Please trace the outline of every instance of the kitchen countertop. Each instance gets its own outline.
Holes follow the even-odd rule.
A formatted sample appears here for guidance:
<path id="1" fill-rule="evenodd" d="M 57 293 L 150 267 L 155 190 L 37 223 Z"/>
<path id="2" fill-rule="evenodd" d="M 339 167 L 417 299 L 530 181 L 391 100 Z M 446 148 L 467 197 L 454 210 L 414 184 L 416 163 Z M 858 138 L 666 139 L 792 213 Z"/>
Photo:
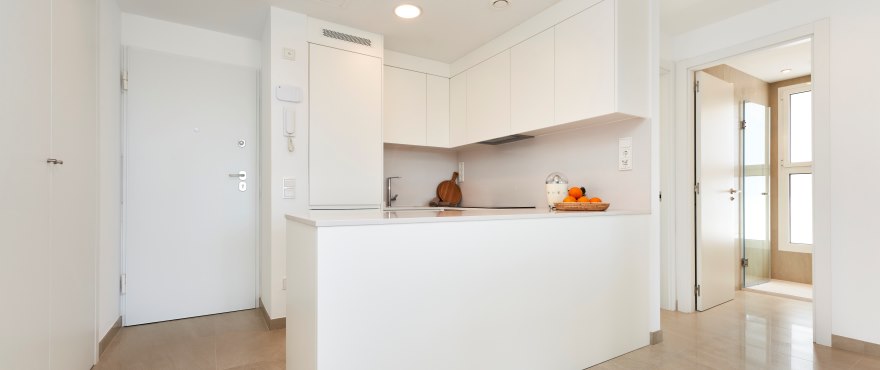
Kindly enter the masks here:
<path id="1" fill-rule="evenodd" d="M 650 214 L 650 211 L 616 210 L 593 212 L 576 212 L 550 211 L 546 209 L 482 209 L 415 207 L 404 208 L 399 209 L 377 210 L 326 210 L 286 215 L 286 219 L 304 224 L 319 227 L 374 225 L 451 222 L 529 219 L 548 218 L 591 217 L 600 217 Z"/>

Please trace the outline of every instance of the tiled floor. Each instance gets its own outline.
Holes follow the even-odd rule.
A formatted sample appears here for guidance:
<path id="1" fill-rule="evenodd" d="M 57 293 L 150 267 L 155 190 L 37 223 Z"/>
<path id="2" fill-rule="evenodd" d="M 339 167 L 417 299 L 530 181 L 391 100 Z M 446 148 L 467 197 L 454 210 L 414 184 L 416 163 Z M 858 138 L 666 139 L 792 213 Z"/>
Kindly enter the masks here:
<path id="1" fill-rule="evenodd" d="M 811 303 L 751 292 L 737 292 L 735 300 L 702 313 L 690 314 L 663 311 L 662 318 L 664 341 L 657 345 L 646 347 L 598 365 L 592 369 L 812 369 L 880 369 L 880 359 L 812 344 L 812 308 Z M 268 331 L 256 309 L 232 313 L 140 326 L 122 328 L 95 369 L 284 369 L 285 349 L 285 330 Z"/>
<path id="2" fill-rule="evenodd" d="M 94 370 L 139 369 L 245 369 L 254 370 L 285 369 L 285 330 L 268 331 L 258 310 L 247 310 L 237 312 L 122 328 L 104 353 Z"/>
<path id="3" fill-rule="evenodd" d="M 812 300 L 812 285 L 794 282 L 779 280 L 771 280 L 771 281 L 746 288 L 746 290 L 786 297 L 811 302 Z"/>
<path id="4" fill-rule="evenodd" d="M 880 369 L 880 359 L 812 344 L 812 303 L 763 294 L 738 291 L 735 300 L 701 313 L 691 314 L 663 311 L 661 320 L 664 338 L 662 343 L 641 349 L 596 366 L 592 369 L 824 369 Z"/>

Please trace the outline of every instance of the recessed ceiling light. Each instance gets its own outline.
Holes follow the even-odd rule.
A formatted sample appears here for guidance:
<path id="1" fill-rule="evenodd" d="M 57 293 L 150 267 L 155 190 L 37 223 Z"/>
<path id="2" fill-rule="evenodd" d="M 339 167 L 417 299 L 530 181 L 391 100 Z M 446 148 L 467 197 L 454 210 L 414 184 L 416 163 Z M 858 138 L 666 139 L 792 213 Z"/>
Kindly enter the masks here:
<path id="1" fill-rule="evenodd" d="M 494 8 L 498 9 L 502 9 L 508 7 L 510 4 L 509 0 L 489 0 L 489 2 L 492 6 Z"/>
<path id="2" fill-rule="evenodd" d="M 394 12 L 397 16 L 402 18 L 409 19 L 418 17 L 421 13 L 421 9 L 417 6 L 409 4 L 404 4 L 396 7 Z"/>
<path id="3" fill-rule="evenodd" d="M 790 69 L 784 69 L 780 71 L 781 73 L 786 74 L 790 73 L 793 71 Z"/>

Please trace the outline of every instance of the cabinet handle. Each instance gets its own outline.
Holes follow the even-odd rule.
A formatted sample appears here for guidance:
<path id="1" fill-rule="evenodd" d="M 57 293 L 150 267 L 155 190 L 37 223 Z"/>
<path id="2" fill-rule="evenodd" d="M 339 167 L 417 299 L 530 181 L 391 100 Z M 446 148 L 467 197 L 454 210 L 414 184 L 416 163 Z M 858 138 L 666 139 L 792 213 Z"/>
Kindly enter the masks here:
<path id="1" fill-rule="evenodd" d="M 53 158 L 48 158 L 46 161 L 46 163 L 50 164 L 54 164 L 61 165 L 64 163 L 63 160 L 61 160 Z"/>

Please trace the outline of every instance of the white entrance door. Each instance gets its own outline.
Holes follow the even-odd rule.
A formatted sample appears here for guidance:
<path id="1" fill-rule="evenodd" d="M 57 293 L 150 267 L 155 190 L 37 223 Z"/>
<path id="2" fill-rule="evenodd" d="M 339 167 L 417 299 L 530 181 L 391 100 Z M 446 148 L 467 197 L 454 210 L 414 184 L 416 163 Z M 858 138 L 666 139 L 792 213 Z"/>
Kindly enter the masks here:
<path id="1" fill-rule="evenodd" d="M 254 308 L 256 304 L 256 256 L 257 182 L 256 165 L 257 89 L 258 75 L 256 70 L 152 51 L 130 48 L 128 52 L 128 89 L 126 93 L 124 238 L 126 287 L 124 324 L 132 325 Z"/>
<path id="2" fill-rule="evenodd" d="M 697 311 L 703 311 L 733 299 L 736 285 L 736 252 L 738 228 L 737 213 L 739 196 L 736 177 L 738 132 L 737 112 L 733 85 L 703 72 L 696 72 L 696 80 L 699 85 L 695 100 L 696 114 L 696 176 L 698 187 L 696 198 L 696 216 L 697 220 L 696 251 Z"/>

